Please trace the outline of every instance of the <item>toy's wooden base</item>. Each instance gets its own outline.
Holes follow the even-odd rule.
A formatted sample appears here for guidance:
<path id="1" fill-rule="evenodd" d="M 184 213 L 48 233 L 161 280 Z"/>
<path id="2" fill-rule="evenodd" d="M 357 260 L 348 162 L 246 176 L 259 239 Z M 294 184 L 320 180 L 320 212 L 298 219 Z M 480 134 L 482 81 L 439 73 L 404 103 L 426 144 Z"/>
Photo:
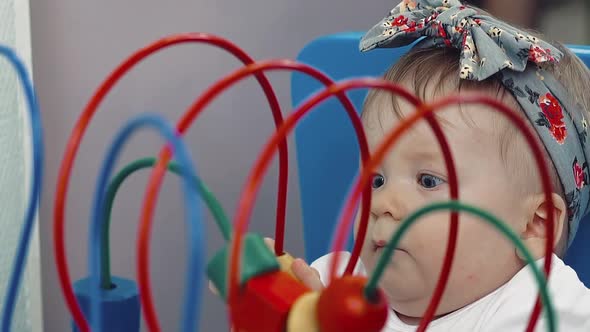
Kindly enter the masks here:
<path id="1" fill-rule="evenodd" d="M 131 280 L 113 276 L 112 281 L 115 286 L 112 290 L 101 290 L 99 294 L 100 298 L 98 300 L 102 309 L 101 326 L 103 331 L 116 332 L 136 332 L 140 330 L 140 302 L 138 289 L 136 283 Z M 78 281 L 74 284 L 74 291 L 84 313 L 87 318 L 91 310 L 91 301 L 93 294 L 93 287 L 95 287 L 90 278 L 86 278 Z M 72 331 L 76 332 L 80 331 L 74 322 L 72 324 Z"/>

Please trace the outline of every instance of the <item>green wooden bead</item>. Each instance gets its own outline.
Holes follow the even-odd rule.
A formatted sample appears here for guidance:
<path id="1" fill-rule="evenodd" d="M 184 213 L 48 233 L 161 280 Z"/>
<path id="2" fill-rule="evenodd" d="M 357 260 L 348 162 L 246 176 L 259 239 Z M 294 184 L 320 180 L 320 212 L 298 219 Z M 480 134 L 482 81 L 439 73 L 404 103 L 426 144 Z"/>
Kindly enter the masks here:
<path id="1" fill-rule="evenodd" d="M 242 248 L 242 259 L 240 284 L 243 285 L 251 278 L 264 273 L 279 270 L 280 268 L 276 257 L 273 252 L 269 249 L 260 235 L 253 233 L 249 233 L 245 235 Z M 207 274 L 209 278 L 213 283 L 222 298 L 227 300 L 227 283 L 229 260 L 229 242 L 219 251 L 215 255 L 207 265 Z"/>

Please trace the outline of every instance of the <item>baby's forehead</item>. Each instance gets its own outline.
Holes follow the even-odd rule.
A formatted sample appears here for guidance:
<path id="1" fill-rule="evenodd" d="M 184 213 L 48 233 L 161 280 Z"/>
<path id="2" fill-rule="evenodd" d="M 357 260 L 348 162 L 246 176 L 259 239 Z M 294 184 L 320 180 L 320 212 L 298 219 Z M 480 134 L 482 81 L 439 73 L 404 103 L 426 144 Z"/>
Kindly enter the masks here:
<path id="1" fill-rule="evenodd" d="M 436 111 L 434 114 L 435 118 L 445 133 L 454 134 L 474 135 L 479 136 L 484 135 L 489 135 L 502 129 L 504 125 L 508 125 L 503 115 L 496 112 L 489 107 L 482 105 L 463 105 L 452 105 Z M 366 106 L 362 115 L 363 122 L 367 135 L 373 136 L 378 135 L 383 135 L 397 127 L 409 117 L 417 111 L 415 106 L 399 97 L 393 96 L 386 92 L 378 92 Z M 422 135 L 426 132 L 432 132 L 432 128 L 424 118 L 413 125 L 407 135 Z"/>
<path id="2" fill-rule="evenodd" d="M 395 66 L 389 70 L 391 75 L 386 74 L 386 79 L 400 86 L 420 99 L 423 103 L 433 103 L 443 98 L 453 95 L 476 95 L 489 97 L 497 100 L 516 110 L 520 111 L 520 107 L 510 92 L 506 90 L 500 81 L 494 77 L 481 81 L 463 80 L 458 78 L 456 72 L 444 66 L 435 66 L 427 74 L 418 66 L 413 66 L 409 69 L 403 70 Z M 367 97 L 364 111 L 370 122 L 374 122 L 380 117 L 388 116 L 382 110 L 392 110 L 399 118 L 403 118 L 415 112 L 415 107 L 407 100 L 401 96 L 396 95 L 384 90 L 376 89 L 371 91 Z M 441 119 L 447 118 L 448 122 L 458 125 L 464 124 L 473 125 L 481 122 L 485 124 L 490 121 L 490 117 L 498 117 L 497 111 L 482 105 L 465 105 L 452 106 L 435 113 Z M 377 114 L 373 114 L 374 110 L 378 110 Z"/>

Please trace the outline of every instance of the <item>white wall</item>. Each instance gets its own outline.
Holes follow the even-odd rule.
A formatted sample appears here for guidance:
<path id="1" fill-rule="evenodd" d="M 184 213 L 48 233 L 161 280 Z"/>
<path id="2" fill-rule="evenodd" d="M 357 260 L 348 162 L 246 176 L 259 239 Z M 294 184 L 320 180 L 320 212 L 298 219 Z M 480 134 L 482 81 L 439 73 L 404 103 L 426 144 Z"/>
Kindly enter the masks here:
<path id="1" fill-rule="evenodd" d="M 0 209 L 0 240 L 2 247 L 0 254 L 0 297 L 3 303 L 14 261 L 14 257 L 23 222 L 23 218 L 27 202 L 30 177 L 30 133 L 28 129 L 28 114 L 21 85 L 12 65 L 2 57 L 0 61 L 0 152 L 0 201 L 2 205 Z M 38 232 L 36 229 L 32 235 L 27 263 L 22 282 L 12 324 L 13 331 L 41 331 L 40 257 Z M 27 0 L 5 0 L 0 2 L 0 43 L 15 49 L 28 68 L 31 68 L 29 11 Z"/>

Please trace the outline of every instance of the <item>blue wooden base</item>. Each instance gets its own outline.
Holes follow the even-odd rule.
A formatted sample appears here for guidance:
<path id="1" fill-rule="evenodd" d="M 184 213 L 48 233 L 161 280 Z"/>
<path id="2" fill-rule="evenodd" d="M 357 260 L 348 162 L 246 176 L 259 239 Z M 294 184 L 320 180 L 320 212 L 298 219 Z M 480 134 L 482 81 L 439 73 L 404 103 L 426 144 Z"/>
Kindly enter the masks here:
<path id="1" fill-rule="evenodd" d="M 139 332 L 140 326 L 140 303 L 138 289 L 136 283 L 131 280 L 116 277 L 112 277 L 112 283 L 116 286 L 110 290 L 101 290 L 102 319 L 101 319 L 103 332 Z M 74 285 L 74 291 L 84 313 L 87 318 L 90 311 L 91 283 L 89 277 L 76 282 Z M 79 332 L 79 329 L 72 322 L 72 331 Z"/>

